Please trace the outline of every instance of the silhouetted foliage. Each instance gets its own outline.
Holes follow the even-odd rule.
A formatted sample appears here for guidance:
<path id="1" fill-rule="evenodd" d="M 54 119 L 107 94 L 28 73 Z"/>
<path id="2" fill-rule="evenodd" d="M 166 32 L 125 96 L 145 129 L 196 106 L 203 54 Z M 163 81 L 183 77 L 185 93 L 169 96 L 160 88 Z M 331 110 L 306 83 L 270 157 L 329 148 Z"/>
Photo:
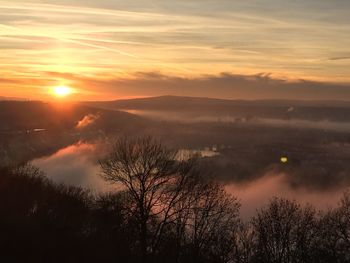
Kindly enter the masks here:
<path id="1" fill-rule="evenodd" d="M 0 241 L 1 259 L 5 262 L 162 262 L 190 263 L 205 262 L 211 263 L 300 262 L 350 262 L 350 193 L 346 192 L 337 207 L 323 213 L 318 213 L 310 206 L 302 206 L 295 202 L 285 199 L 274 198 L 267 206 L 258 211 L 251 221 L 243 222 L 239 216 L 240 205 L 236 198 L 227 194 L 222 186 L 210 177 L 203 175 L 194 158 L 180 160 L 177 151 L 170 150 L 152 138 L 143 138 L 134 140 L 120 140 L 114 146 L 112 151 L 101 164 L 104 179 L 122 186 L 118 192 L 95 195 L 81 188 L 53 184 L 37 169 L 29 165 L 9 168 L 0 168 Z"/>
<path id="2" fill-rule="evenodd" d="M 294 201 L 284 199 L 274 198 L 266 208 L 261 210 L 252 220 L 252 225 L 255 237 L 255 241 L 256 256 L 259 262 L 311 262 L 316 234 L 317 220 L 315 216 L 315 211 L 310 207 L 303 208 Z"/>
<path id="3" fill-rule="evenodd" d="M 346 191 L 343 196 L 338 207 L 331 210 L 324 214 L 320 221 L 319 229 L 318 252 L 320 256 L 320 262 L 350 262 L 350 192 Z"/>
<path id="4" fill-rule="evenodd" d="M 201 262 L 205 261 L 216 262 L 229 262 L 233 254 L 234 237 L 239 226 L 239 220 L 238 215 L 240 206 L 236 199 L 228 195 L 222 187 L 213 181 L 203 181 L 203 179 L 191 184 L 191 188 L 183 202 L 177 206 L 179 212 L 176 219 L 176 225 L 178 244 L 178 250 L 180 262 Z"/>
<path id="5" fill-rule="evenodd" d="M 54 255 L 53 261 L 60 261 L 62 260 L 73 261 L 79 258 L 83 252 L 84 247 L 82 243 L 84 239 L 84 233 L 87 222 L 87 215 L 89 212 L 88 195 L 83 189 L 51 184 L 37 169 L 29 166 L 26 166 L 14 169 L 1 169 L 0 184 L 0 229 L 1 235 L 0 246 L 8 257 L 22 261 L 30 259 L 37 262 L 43 262 Z"/>
<path id="6" fill-rule="evenodd" d="M 100 162 L 103 173 L 102 175 L 106 180 L 122 185 L 133 202 L 131 207 L 131 215 L 136 219 L 139 236 L 140 249 L 143 259 L 152 261 L 164 242 L 164 235 L 172 232 L 172 227 L 179 223 L 179 217 L 184 213 L 193 215 L 193 223 L 201 225 L 202 229 L 196 233 L 200 237 L 195 237 L 194 245 L 200 249 L 204 249 L 203 244 L 195 244 L 200 238 L 203 243 L 205 238 L 209 239 L 206 235 L 209 219 L 213 213 L 217 217 L 224 214 L 221 210 L 228 209 L 228 204 L 221 204 L 220 201 L 229 203 L 224 199 L 222 190 L 209 184 L 197 189 L 200 184 L 195 169 L 195 162 L 191 158 L 187 160 L 179 160 L 179 155 L 177 151 L 172 151 L 150 137 L 131 140 L 127 139 L 118 140 L 112 151 L 106 159 Z M 190 191 L 196 192 L 194 196 Z"/>

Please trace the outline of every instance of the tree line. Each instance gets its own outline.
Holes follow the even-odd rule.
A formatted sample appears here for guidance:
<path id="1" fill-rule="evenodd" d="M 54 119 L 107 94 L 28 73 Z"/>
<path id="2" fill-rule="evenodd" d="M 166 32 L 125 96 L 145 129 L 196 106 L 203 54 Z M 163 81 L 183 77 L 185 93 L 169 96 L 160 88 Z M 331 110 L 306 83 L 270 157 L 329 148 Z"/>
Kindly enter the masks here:
<path id="1" fill-rule="evenodd" d="M 159 262 L 190 263 L 204 262 L 217 263 L 231 263 L 269 262 L 273 263 L 306 262 L 350 262 L 350 193 L 346 192 L 337 207 L 321 213 L 311 206 L 302 206 L 292 200 L 273 198 L 267 206 L 263 207 L 248 221 L 242 221 L 239 213 L 240 205 L 237 198 L 226 193 L 222 185 L 209 176 L 205 176 L 197 164 L 197 156 L 183 156 L 177 151 L 169 149 L 151 137 L 134 139 L 121 139 L 115 143 L 109 154 L 100 162 L 102 177 L 110 183 L 118 185 L 119 191 L 105 194 L 94 194 L 84 189 L 63 185 L 52 184 L 39 170 L 29 165 L 14 167 L 4 167 L 0 169 L 0 240 L 1 258 L 9 262 L 136 262 L 155 263 Z"/>

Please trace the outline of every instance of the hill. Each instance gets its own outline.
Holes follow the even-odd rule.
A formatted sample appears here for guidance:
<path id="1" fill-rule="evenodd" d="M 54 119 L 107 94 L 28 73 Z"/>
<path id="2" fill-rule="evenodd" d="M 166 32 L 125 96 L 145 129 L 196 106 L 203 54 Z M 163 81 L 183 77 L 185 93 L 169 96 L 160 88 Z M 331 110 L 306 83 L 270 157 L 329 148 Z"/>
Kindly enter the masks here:
<path id="1" fill-rule="evenodd" d="M 80 141 L 88 141 L 95 140 L 106 137 L 110 135 L 127 134 L 134 130 L 141 130 L 150 122 L 138 116 L 125 112 L 104 110 L 79 104 L 59 104 L 47 103 L 36 101 L 27 101 L 23 102 L 15 101 L 0 101 L 0 165 L 7 165 L 10 163 L 26 162 L 38 157 L 51 154 L 62 148 Z"/>
<path id="2" fill-rule="evenodd" d="M 17 131 L 38 129 L 43 130 L 65 130 L 75 128 L 86 117 L 91 116 L 89 117 L 95 116 L 96 123 L 102 128 L 107 128 L 107 126 L 124 124 L 124 126 L 129 123 L 140 121 L 142 118 L 129 113 L 118 111 L 109 111 L 78 104 L 61 104 L 47 103 L 36 101 L 26 101 L 22 102 L 16 101 L 0 101 L 0 131 Z"/>
<path id="3" fill-rule="evenodd" d="M 22 98 L 10 97 L 0 96 L 0 101 L 26 101 L 26 99 Z"/>
<path id="4" fill-rule="evenodd" d="M 237 100 L 228 100 L 207 98 L 167 96 L 160 97 L 143 98 L 135 99 L 98 102 L 88 102 L 85 104 L 107 109 L 122 110 L 156 111 L 159 112 L 174 112 L 187 115 L 190 114 L 223 117 L 221 116 L 242 117 L 251 117 L 281 119 L 298 119 L 314 121 L 319 121 L 323 120 L 347 122 L 350 121 L 350 116 L 348 113 L 350 109 L 350 102 L 344 101 L 300 101 L 278 100 L 255 100 L 251 101 Z"/>

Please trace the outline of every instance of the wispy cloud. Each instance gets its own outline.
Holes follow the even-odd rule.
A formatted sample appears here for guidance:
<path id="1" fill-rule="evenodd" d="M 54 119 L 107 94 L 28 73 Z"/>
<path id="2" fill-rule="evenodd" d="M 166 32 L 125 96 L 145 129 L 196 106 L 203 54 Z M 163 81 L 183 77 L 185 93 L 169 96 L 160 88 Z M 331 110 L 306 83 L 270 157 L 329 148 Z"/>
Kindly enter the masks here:
<path id="1" fill-rule="evenodd" d="M 341 57 L 333 57 L 328 60 L 330 60 L 334 61 L 341 60 L 350 60 L 350 56 L 345 56 Z"/>
<path id="2" fill-rule="evenodd" d="M 332 1 L 318 0 L 285 2 L 281 0 L 252 1 L 206 0 L 201 1 L 187 0 L 172 1 L 166 0 L 111 1 L 107 0 L 78 1 L 60 0 L 24 1 L 20 0 L 0 1 L 0 73 L 3 78 L 11 79 L 20 74 L 35 76 L 42 79 L 46 72 L 70 73 L 97 79 L 112 79 L 117 76 L 132 74 L 139 71 L 148 72 L 161 72 L 165 75 L 193 78 L 208 74 L 216 75 L 225 72 L 246 75 L 262 72 L 272 72 L 273 76 L 297 79 L 301 78 L 330 82 L 350 82 L 350 62 L 348 56 L 350 43 L 350 32 L 348 14 L 350 7 L 349 1 L 338 0 Z M 4 92 L 5 86 L 0 86 L 0 91 Z M 57 82 L 68 80 L 60 78 Z M 36 87 L 43 90 L 48 87 Z"/>
<path id="3" fill-rule="evenodd" d="M 180 77 L 168 75 L 164 75 L 158 72 L 137 72 L 133 74 L 123 75 L 111 79 L 85 77 L 73 74 L 58 74 L 54 72 L 47 72 L 48 76 L 54 78 L 62 78 L 67 79 L 79 87 L 86 87 L 86 89 L 91 91 L 100 90 L 93 98 L 95 100 L 103 99 L 107 96 L 109 100 L 124 97 L 154 96 L 171 95 L 220 98 L 233 99 L 280 99 L 313 100 L 346 100 L 350 101 L 350 84 L 342 83 L 323 82 L 311 81 L 301 79 L 297 80 L 280 79 L 275 77 L 269 73 L 263 73 L 251 75 L 244 75 L 228 73 L 223 73 L 215 75 L 204 75 L 196 77 Z"/>

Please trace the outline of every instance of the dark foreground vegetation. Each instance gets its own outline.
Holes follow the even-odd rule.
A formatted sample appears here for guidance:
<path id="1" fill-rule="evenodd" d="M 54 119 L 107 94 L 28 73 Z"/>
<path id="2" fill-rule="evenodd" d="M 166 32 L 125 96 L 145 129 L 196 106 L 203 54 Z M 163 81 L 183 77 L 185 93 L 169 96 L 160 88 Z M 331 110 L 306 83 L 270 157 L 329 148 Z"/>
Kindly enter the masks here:
<path id="1" fill-rule="evenodd" d="M 220 263 L 239 262 L 350 262 L 350 193 L 345 193 L 337 208 L 323 212 L 318 212 L 312 207 L 302 207 L 294 201 L 276 198 L 263 208 L 248 222 L 241 220 L 239 214 L 240 205 L 237 199 L 227 194 L 221 185 L 203 174 L 202 170 L 198 167 L 195 156 L 180 157 L 178 153 L 170 150 L 151 138 L 144 138 L 133 140 L 121 140 L 117 142 L 108 156 L 100 162 L 102 175 L 109 182 L 119 185 L 120 191 L 109 194 L 97 195 L 79 188 L 52 184 L 35 168 L 28 166 L 0 168 L 0 245 L 2 262 L 190 262 L 216 262 Z"/>

